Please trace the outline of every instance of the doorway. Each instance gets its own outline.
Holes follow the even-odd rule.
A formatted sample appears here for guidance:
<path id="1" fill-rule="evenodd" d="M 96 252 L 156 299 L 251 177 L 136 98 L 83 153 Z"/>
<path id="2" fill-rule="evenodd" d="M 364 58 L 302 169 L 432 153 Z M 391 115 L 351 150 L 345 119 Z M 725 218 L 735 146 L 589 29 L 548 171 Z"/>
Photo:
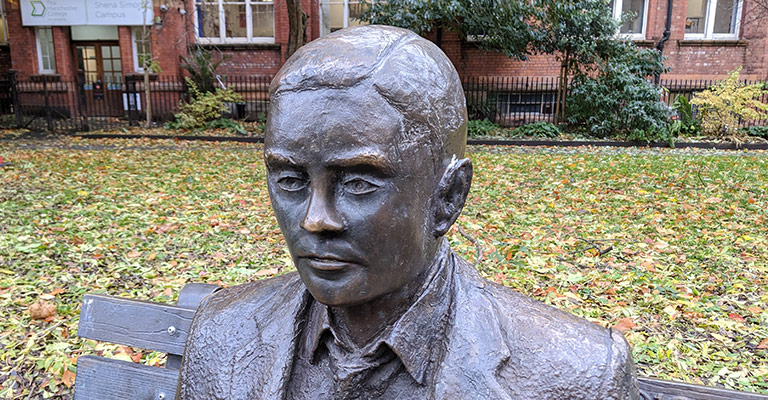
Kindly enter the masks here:
<path id="1" fill-rule="evenodd" d="M 86 114 L 90 116 L 123 116 L 122 101 L 123 86 L 122 65 L 119 43 L 111 41 L 99 41 L 87 42 L 77 41 L 74 47 L 76 64 L 78 69 L 83 71 L 85 75 L 83 90 Z"/>

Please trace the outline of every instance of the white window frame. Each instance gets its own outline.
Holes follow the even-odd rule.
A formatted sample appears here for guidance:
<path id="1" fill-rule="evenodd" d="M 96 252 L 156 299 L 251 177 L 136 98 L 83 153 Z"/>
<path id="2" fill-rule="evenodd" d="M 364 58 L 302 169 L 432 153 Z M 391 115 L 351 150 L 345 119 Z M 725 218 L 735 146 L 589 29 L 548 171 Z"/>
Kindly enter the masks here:
<path id="1" fill-rule="evenodd" d="M 331 33 L 329 25 L 329 32 L 322 32 L 325 26 L 325 22 L 323 18 L 324 13 L 322 9 L 324 5 L 328 5 L 330 8 L 329 1 L 319 0 L 318 2 L 319 12 L 319 16 L 320 36 L 324 36 Z M 349 27 L 350 16 L 349 8 L 350 0 L 332 0 L 336 3 L 343 3 L 343 24 L 342 29 Z M 352 3 L 358 4 L 363 3 L 363 0 L 353 0 Z M 373 2 L 374 0 L 370 0 Z"/>
<path id="2" fill-rule="evenodd" d="M 621 36 L 629 38 L 635 40 L 644 40 L 646 36 L 649 4 L 650 0 L 644 0 L 644 4 L 642 16 L 642 23 L 641 32 L 629 33 L 620 33 L 621 27 L 619 27 L 619 33 Z M 613 0 L 613 17 L 618 20 L 621 20 L 624 12 L 623 9 L 623 0 Z"/>
<path id="3" fill-rule="evenodd" d="M 136 37 L 136 30 L 142 28 L 142 26 L 131 26 L 131 36 L 133 57 L 133 61 L 134 71 L 144 73 L 144 67 L 139 64 L 139 58 L 137 42 Z M 151 38 L 150 39 L 150 52 L 152 51 Z M 147 29 L 152 29 L 148 25 Z M 152 57 L 151 53 L 149 57 Z"/>
<path id="4" fill-rule="evenodd" d="M 194 26 L 196 42 L 204 44 L 233 44 L 256 43 L 265 43 L 270 44 L 275 43 L 274 32 L 278 29 L 275 25 L 274 12 L 274 1 L 264 1 L 244 0 L 246 12 L 246 37 L 230 38 L 226 36 L 226 29 L 224 4 L 229 2 L 226 0 L 217 0 L 218 5 L 219 27 L 219 37 L 200 37 L 200 31 L 198 9 L 196 0 L 193 0 L 194 14 Z M 269 37 L 253 37 L 253 27 L 252 4 L 272 4 L 273 15 L 273 36 Z"/>
<path id="5" fill-rule="evenodd" d="M 5 44 L 9 43 L 8 33 L 7 26 L 7 20 L 5 11 L 4 6 L 5 1 L 4 0 L 0 0 L 0 21 L 2 21 L 2 31 L 0 31 L 0 35 L 2 35 L 3 40 L 0 40 L 0 44 Z"/>
<path id="6" fill-rule="evenodd" d="M 40 26 L 35 28 L 35 39 L 37 52 L 38 68 L 38 74 L 56 74 L 56 69 L 55 48 L 53 42 L 53 30 L 51 26 Z M 51 52 L 49 56 L 53 61 L 53 69 L 47 68 L 49 69 L 44 68 L 42 44 L 40 40 L 40 31 L 46 29 L 51 32 L 51 36 L 50 40 L 51 44 L 50 48 Z"/>
<path id="7" fill-rule="evenodd" d="M 743 5 L 743 0 L 739 0 L 736 2 L 735 19 L 734 33 L 713 33 L 717 1 L 725 1 L 723 0 L 707 0 L 707 10 L 705 20 L 705 33 L 684 33 L 684 39 L 689 40 L 730 40 L 739 38 L 740 30 L 741 16 Z"/>

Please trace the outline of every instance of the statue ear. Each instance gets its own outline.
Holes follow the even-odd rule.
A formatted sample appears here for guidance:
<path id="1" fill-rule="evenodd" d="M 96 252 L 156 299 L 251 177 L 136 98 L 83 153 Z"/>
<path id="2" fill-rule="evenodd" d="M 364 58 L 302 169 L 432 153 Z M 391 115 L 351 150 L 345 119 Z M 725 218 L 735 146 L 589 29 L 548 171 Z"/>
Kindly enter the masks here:
<path id="1" fill-rule="evenodd" d="M 436 238 L 445 235 L 459 216 L 464 205 L 470 189 L 473 172 L 472 162 L 466 158 L 459 160 L 454 157 L 449 165 L 444 172 L 437 186 L 435 195 L 433 199 L 433 233 Z"/>

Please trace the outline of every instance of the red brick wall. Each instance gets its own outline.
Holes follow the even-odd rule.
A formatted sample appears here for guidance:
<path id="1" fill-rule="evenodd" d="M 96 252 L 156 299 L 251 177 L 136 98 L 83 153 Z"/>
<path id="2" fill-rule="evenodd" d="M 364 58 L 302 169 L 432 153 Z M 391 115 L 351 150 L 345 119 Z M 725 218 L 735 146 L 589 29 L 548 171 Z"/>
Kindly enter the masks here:
<path id="1" fill-rule="evenodd" d="M 686 0 L 677 0 L 674 5 L 671 36 L 664 49 L 671 72 L 664 75 L 664 79 L 710 79 L 721 78 L 738 66 L 744 66 L 742 77 L 749 79 L 768 79 L 768 24 L 754 18 L 753 0 L 745 0 L 739 41 L 690 42 L 684 40 Z M 457 68 L 462 77 L 487 76 L 558 76 L 559 67 L 554 57 L 545 55 L 531 56 L 527 61 L 511 60 L 500 54 L 481 50 L 471 43 L 462 43 L 454 33 L 444 32 L 441 46 Z M 193 0 L 163 0 L 169 9 L 164 13 L 159 10 L 160 1 L 156 1 L 155 15 L 161 18 L 161 23 L 153 25 L 151 38 L 154 56 L 165 75 L 182 75 L 178 56 L 187 54 L 188 47 L 195 43 Z M 229 58 L 222 63 L 219 72 L 226 75 L 273 75 L 284 62 L 288 37 L 288 18 L 285 2 L 277 0 L 274 5 L 275 44 L 269 45 L 215 46 L 219 55 Z M 6 4 L 10 45 L 9 50 L 12 68 L 18 71 L 21 79 L 38 72 L 35 42 L 34 27 L 22 27 L 18 1 L 1 0 Z M 68 27 L 55 27 L 53 31 L 56 48 L 57 69 L 64 79 L 74 74 L 72 49 Z M 645 41 L 639 43 L 646 47 L 653 46 L 662 36 L 665 26 L 667 0 L 650 0 Z M 319 34 L 319 0 L 302 0 L 302 8 L 308 14 L 307 39 L 317 38 Z M 125 74 L 134 72 L 130 27 L 119 27 L 119 35 Z M 426 35 L 434 40 L 434 32 Z M 187 15 L 182 15 L 179 10 L 185 10 Z"/>
<path id="2" fill-rule="evenodd" d="M 5 0 L 5 6 L 8 28 L 10 51 L 12 69 L 17 70 L 19 79 L 27 79 L 29 75 L 38 73 L 38 65 L 35 39 L 34 28 L 30 27 L 23 27 L 21 23 L 20 3 Z"/>

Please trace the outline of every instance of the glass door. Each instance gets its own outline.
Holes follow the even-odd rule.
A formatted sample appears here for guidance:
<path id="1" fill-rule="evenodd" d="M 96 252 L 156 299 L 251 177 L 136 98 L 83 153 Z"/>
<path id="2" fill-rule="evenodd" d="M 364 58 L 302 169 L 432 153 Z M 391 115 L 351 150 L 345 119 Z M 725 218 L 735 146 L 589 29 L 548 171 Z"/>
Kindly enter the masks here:
<path id="1" fill-rule="evenodd" d="M 118 42 L 76 42 L 75 49 L 76 64 L 78 69 L 83 71 L 85 79 L 84 85 L 86 109 L 89 116 L 119 116 L 123 114 L 122 105 L 123 80 L 122 71 L 122 62 Z"/>

